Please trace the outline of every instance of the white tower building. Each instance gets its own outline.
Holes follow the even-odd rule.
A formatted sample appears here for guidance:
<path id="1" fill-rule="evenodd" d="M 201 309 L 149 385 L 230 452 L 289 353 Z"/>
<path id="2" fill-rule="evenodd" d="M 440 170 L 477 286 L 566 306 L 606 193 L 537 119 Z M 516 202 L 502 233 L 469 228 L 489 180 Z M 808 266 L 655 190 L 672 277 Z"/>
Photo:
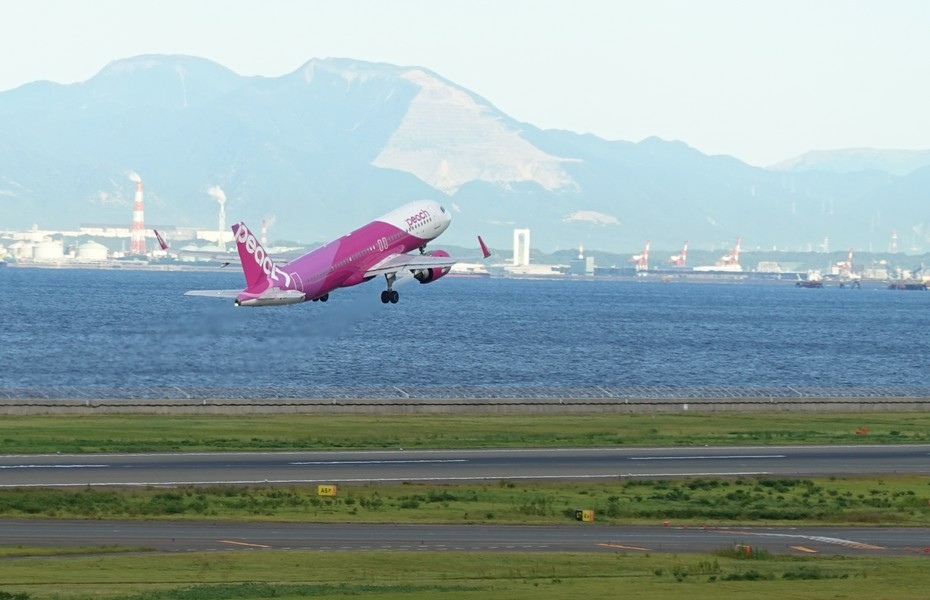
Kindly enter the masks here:
<path id="1" fill-rule="evenodd" d="M 530 264 L 530 229 L 514 229 L 514 259 L 513 257 L 514 266 L 526 266 Z"/>

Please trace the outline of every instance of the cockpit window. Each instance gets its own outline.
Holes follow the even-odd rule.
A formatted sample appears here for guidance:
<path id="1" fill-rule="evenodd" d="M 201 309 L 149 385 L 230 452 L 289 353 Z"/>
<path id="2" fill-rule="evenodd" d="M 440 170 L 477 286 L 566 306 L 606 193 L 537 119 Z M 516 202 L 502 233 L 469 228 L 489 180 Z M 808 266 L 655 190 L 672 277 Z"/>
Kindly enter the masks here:
<path id="1" fill-rule="evenodd" d="M 445 213 L 446 212 L 444 206 L 440 205 L 440 209 L 442 213 Z"/>

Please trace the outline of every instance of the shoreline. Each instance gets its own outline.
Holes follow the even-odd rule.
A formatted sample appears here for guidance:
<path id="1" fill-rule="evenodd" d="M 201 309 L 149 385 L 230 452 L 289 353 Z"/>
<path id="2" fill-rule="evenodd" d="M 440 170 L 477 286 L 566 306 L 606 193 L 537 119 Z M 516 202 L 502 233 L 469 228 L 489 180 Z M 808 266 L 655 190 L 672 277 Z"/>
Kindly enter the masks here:
<path id="1" fill-rule="evenodd" d="M 407 398 L 401 399 L 369 398 L 263 398 L 241 399 L 205 398 L 177 399 L 20 399 L 12 398 L 0 399 L 0 415 L 43 415 L 140 414 L 183 415 L 301 414 L 519 414 L 523 415 L 620 413 L 633 414 L 694 414 L 748 412 L 856 413 L 871 412 L 917 412 L 930 411 L 930 397 L 761 397 L 692 398 Z"/>

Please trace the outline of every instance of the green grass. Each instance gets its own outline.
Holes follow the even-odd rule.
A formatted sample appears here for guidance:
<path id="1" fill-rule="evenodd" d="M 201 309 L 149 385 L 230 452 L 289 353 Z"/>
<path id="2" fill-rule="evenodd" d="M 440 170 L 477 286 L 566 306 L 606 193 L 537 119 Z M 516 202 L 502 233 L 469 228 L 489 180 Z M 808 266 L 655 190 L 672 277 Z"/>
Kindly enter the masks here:
<path id="1" fill-rule="evenodd" d="M 119 598 L 137 600 L 300 598 L 444 599 L 501 598 L 543 600 L 572 597 L 652 599 L 688 596 L 689 600 L 718 600 L 723 595 L 754 598 L 857 599 L 922 597 L 930 587 L 927 557 L 874 558 L 796 557 L 763 554 L 746 561 L 730 549 L 708 555 L 631 555 L 604 553 L 506 553 L 242 551 L 237 552 L 117 554 L 142 549 L 112 548 L 49 549 L 0 547 L 0 600 Z M 225 519 L 334 522 L 568 523 L 575 508 L 594 508 L 598 522 L 656 522 L 670 519 L 680 524 L 769 523 L 868 523 L 924 525 L 930 521 L 930 486 L 924 477 L 788 479 L 769 478 L 701 479 L 560 484 L 527 482 L 474 485 L 341 485 L 335 498 L 317 498 L 314 489 L 295 487 L 38 490 L 0 490 L 0 517 Z M 729 413 L 674 415 L 585 415 L 245 416 L 5 416 L 0 422 L 0 442 L 4 453 L 423 448 L 651 446 L 761 444 L 910 443 L 930 442 L 930 415 L 922 413 L 858 414 Z M 855 432 L 868 427 L 867 437 Z"/>
<path id="2" fill-rule="evenodd" d="M 0 447 L 3 453 L 51 453 L 210 451 L 328 449 L 543 447 L 668 446 L 759 444 L 930 443 L 930 413 L 910 412 L 895 413 L 821 414 L 780 412 L 770 413 L 641 414 L 487 415 L 246 415 L 242 416 L 74 415 L 4 416 L 0 421 Z M 860 428 L 868 428 L 868 436 L 855 433 Z"/>
<path id="3" fill-rule="evenodd" d="M 454 485 L 414 484 L 340 485 L 336 497 L 319 497 L 312 486 L 243 487 L 183 487 L 171 489 L 39 489 L 31 488 L 0 490 L 0 517 L 131 519 L 262 520 L 312 522 L 441 523 L 502 523 L 553 524 L 574 522 L 574 509 L 594 509 L 597 522 L 620 523 L 658 523 L 668 520 L 686 524 L 814 524 L 819 523 L 925 525 L 930 521 L 930 482 L 919 476 L 817 479 L 763 478 L 648 480 L 573 483 L 533 482 L 528 481 Z"/>
<path id="4" fill-rule="evenodd" d="M 76 555 L 149 552 L 152 548 L 142 547 L 129 547 L 108 545 L 102 546 L 47 547 L 43 546 L 0 546 L 0 559 L 8 558 L 44 556 L 44 557 Z"/>
<path id="5" fill-rule="evenodd" d="M 815 480 L 757 479 L 653 481 L 623 480 L 594 484 L 536 483 L 441 486 L 412 485 L 344 486 L 336 499 L 317 498 L 312 489 L 295 487 L 149 489 L 145 490 L 86 489 L 56 490 L 26 489 L 0 490 L 0 517 L 254 519 L 377 522 L 487 522 L 550 523 L 568 519 L 575 508 L 595 509 L 599 521 L 642 522 L 671 519 L 736 523 L 764 522 L 925 524 L 928 520 L 928 486 L 917 477 Z M 403 448 L 588 446 L 764 443 L 927 442 L 930 415 L 919 413 L 881 413 L 812 415 L 727 413 L 695 415 L 571 415 L 547 416 L 507 415 L 319 416 L 315 415 L 198 417 L 134 415 L 4 417 L 0 422 L 4 453 L 202 450 L 289 450 L 307 448 Z"/>
<path id="6" fill-rule="evenodd" d="M 768 554 L 752 560 L 739 559 L 727 550 L 715 554 L 671 555 L 588 553 L 351 552 L 269 551 L 96 556 L 51 559 L 27 558 L 0 562 L 0 598 L 79 600 L 88 599 L 176 600 L 296 598 L 446 599 L 455 600 L 498 598 L 537 600 L 560 599 L 569 597 L 651 599 L 687 597 L 691 600 L 718 600 L 723 594 L 729 597 L 830 599 L 921 598 L 930 587 L 930 570 L 924 557 L 876 558 L 802 557 Z"/>

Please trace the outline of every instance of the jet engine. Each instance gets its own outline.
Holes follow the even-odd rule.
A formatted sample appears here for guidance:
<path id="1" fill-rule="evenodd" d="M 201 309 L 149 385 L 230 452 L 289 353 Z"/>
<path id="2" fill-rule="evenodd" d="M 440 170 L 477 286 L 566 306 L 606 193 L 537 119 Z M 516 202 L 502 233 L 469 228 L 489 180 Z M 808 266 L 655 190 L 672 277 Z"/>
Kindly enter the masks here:
<path id="1" fill-rule="evenodd" d="M 448 274 L 450 267 L 443 267 L 441 268 L 430 268 L 420 269 L 414 272 L 414 278 L 422 284 L 429 283 L 435 281 Z M 449 257 L 449 254 L 443 250 L 434 250 L 436 251 L 427 252 L 425 255 L 439 257 Z"/>
<path id="2" fill-rule="evenodd" d="M 235 301 L 235 306 L 271 306 L 295 304 L 306 301 L 306 294 L 297 290 L 282 290 L 278 288 L 270 288 L 259 294 L 250 294 L 246 291 L 239 294 Z"/>

